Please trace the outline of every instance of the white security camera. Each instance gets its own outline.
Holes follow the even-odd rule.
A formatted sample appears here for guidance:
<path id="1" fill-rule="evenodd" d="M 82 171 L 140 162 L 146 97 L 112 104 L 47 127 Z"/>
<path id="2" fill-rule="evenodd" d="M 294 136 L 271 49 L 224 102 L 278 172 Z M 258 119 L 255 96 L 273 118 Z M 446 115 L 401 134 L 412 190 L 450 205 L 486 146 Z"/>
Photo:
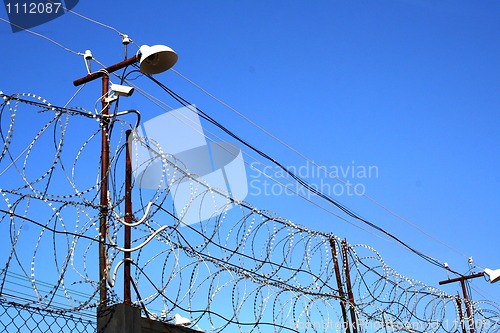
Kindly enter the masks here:
<path id="1" fill-rule="evenodd" d="M 111 86 L 111 90 L 117 95 L 121 96 L 128 97 L 132 95 L 134 91 L 134 88 L 129 86 L 125 86 L 116 84 L 112 84 Z"/>

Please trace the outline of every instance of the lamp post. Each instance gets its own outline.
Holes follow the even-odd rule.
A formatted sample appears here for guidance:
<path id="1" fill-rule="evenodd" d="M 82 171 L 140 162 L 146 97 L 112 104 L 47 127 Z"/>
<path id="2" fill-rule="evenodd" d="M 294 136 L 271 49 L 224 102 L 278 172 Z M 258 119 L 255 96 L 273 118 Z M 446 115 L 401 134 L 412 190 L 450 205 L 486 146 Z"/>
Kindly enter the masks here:
<path id="1" fill-rule="evenodd" d="M 160 73 L 169 69 L 175 64 L 178 58 L 177 54 L 169 47 L 162 45 L 149 46 L 145 45 L 140 47 L 138 54 L 132 57 L 97 72 L 91 73 L 79 79 L 72 81 L 75 87 L 102 77 L 102 109 L 101 113 L 102 117 L 100 125 L 101 127 L 101 157 L 100 162 L 101 166 L 100 183 L 99 239 L 99 282 L 100 306 L 104 307 L 107 306 L 107 289 L 106 285 L 107 263 L 106 235 L 108 231 L 108 183 L 109 161 L 109 140 L 108 136 L 109 128 L 109 74 L 116 71 L 138 62 L 140 63 L 140 71 L 146 74 L 155 74 Z M 129 302 L 130 292 L 127 297 Z"/>

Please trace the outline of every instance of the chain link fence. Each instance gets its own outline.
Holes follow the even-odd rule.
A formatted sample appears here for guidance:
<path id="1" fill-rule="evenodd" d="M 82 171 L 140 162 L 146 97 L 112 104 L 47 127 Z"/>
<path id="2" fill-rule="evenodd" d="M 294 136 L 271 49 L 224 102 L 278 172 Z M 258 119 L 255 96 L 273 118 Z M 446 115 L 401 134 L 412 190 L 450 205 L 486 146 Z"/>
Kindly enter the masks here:
<path id="1" fill-rule="evenodd" d="M 47 333 L 66 332 L 71 333 L 91 333 L 96 332 L 96 323 L 95 319 L 84 318 L 77 315 L 72 315 L 35 307 L 32 307 L 4 300 L 0 300 L 0 332 L 6 332 L 10 333 L 19 332 L 42 332 Z"/>

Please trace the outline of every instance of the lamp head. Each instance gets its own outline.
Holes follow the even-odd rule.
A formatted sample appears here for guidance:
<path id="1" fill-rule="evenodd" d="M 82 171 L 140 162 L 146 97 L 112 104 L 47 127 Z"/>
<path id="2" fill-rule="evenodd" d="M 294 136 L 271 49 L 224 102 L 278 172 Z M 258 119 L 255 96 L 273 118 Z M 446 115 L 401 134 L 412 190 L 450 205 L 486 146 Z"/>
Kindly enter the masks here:
<path id="1" fill-rule="evenodd" d="M 484 268 L 484 273 L 488 276 L 490 283 L 494 283 L 500 281 L 500 269 L 493 270 L 488 268 Z"/>
<path id="2" fill-rule="evenodd" d="M 139 48 L 140 58 L 140 71 L 146 74 L 155 74 L 163 72 L 169 69 L 174 66 L 177 61 L 178 57 L 176 53 L 170 48 L 164 45 L 158 45 L 150 46 L 144 45 Z"/>

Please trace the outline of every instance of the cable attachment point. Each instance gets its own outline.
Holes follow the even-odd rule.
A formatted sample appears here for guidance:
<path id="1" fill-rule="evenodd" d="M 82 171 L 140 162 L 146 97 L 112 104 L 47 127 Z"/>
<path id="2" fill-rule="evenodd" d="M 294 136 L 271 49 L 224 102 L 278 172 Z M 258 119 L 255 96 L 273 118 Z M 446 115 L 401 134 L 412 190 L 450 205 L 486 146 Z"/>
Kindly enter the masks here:
<path id="1" fill-rule="evenodd" d="M 90 50 L 86 50 L 84 54 L 83 55 L 86 67 L 88 74 L 92 73 L 91 72 L 91 67 L 90 62 L 93 58 L 92 52 Z"/>
<path id="2" fill-rule="evenodd" d="M 128 35 L 124 35 L 126 34 L 122 35 L 122 44 L 127 45 L 131 42 L 131 40 Z"/>
<path id="3" fill-rule="evenodd" d="M 83 54 L 85 60 L 92 60 L 93 58 L 93 56 L 91 50 L 86 50 L 84 54 L 84 56 Z"/>

